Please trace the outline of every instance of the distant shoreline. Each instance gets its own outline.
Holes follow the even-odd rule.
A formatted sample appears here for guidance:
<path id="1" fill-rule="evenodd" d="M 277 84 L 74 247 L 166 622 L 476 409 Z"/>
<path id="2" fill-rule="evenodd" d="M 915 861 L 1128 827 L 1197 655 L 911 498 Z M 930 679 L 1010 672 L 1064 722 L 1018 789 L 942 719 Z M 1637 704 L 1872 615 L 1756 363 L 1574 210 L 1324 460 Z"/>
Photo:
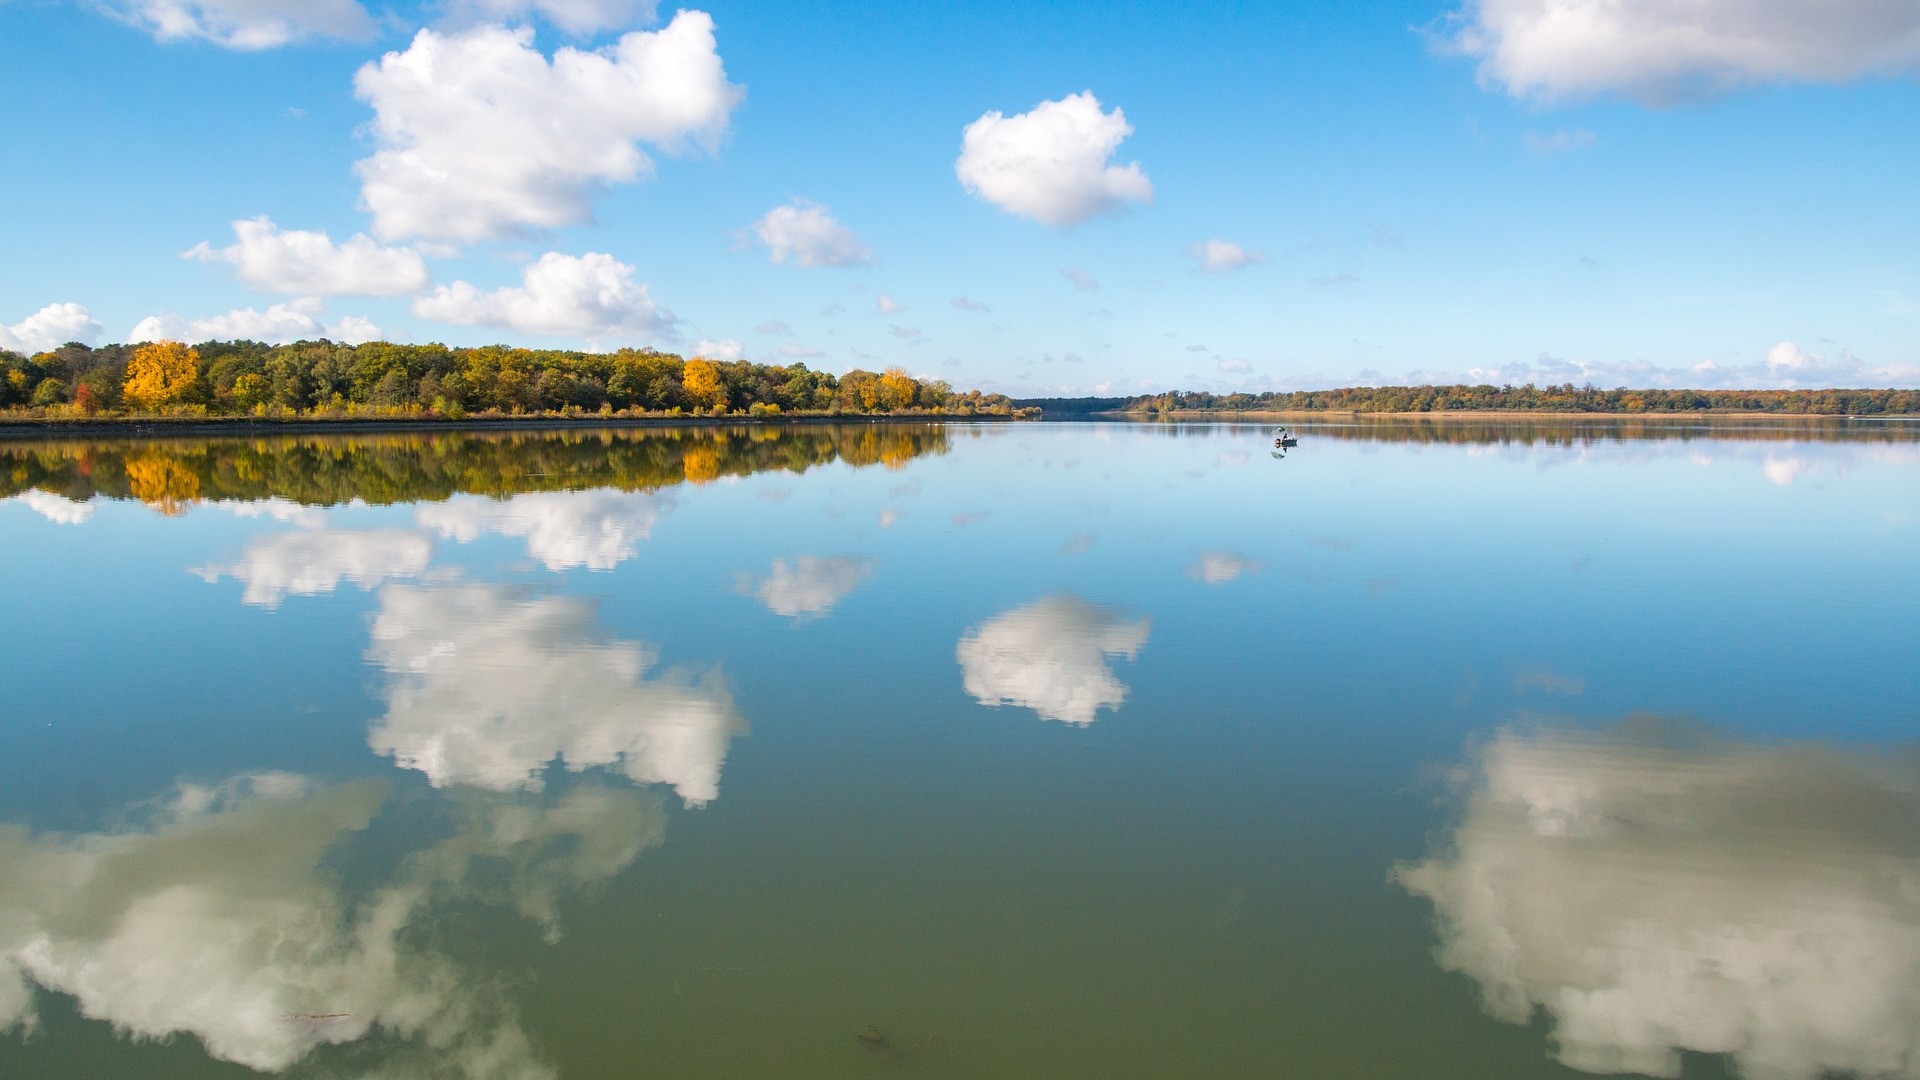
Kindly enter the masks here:
<path id="1" fill-rule="evenodd" d="M 414 432 L 511 432 L 699 427 L 923 424 L 953 422 L 1014 422 L 1014 417 L 998 414 L 955 415 L 941 414 L 822 414 L 760 417 L 736 416 L 695 416 L 467 417 L 456 419 L 353 417 L 331 418 L 116 418 L 0 420 L 0 441 L 20 441 L 46 438 L 261 436 L 288 434 L 390 434 Z"/>
<path id="2" fill-rule="evenodd" d="M 1188 418 L 1246 418 L 1307 420 L 1324 419 L 1404 419 L 1495 420 L 1508 418 L 1533 420 L 1624 419 L 1641 420 L 1674 419 L 1686 420 L 1737 419 L 1920 421 L 1920 414 L 1842 414 L 1758 411 L 1620 412 L 1599 412 L 1544 410 L 1440 410 L 1395 412 L 1327 409 L 1323 410 L 1182 410 L 1166 414 L 1134 411 L 1090 412 L 1044 417 L 1055 420 L 1071 416 L 1105 419 L 1120 418 L 1151 421 L 1177 421 Z"/>

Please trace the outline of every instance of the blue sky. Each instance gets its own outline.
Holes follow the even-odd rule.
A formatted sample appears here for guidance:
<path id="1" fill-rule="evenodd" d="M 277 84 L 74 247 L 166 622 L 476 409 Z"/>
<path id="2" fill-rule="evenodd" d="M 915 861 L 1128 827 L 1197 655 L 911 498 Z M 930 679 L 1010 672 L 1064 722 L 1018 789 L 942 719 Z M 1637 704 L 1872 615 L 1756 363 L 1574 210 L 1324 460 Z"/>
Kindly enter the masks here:
<path id="1" fill-rule="evenodd" d="M 0 207 L 0 346 L 31 350 L 57 338 L 382 336 L 401 340 L 604 347 L 645 344 L 838 369 L 896 364 L 963 385 L 1035 394 L 1292 387 L 1468 378 L 1644 385 L 1920 385 L 1920 223 L 1912 190 L 1920 164 L 1920 3 L 1904 0 L 1484 0 L 1348 4 L 707 4 L 680 14 L 636 0 L 473 0 L 387 7 L 355 0 L 0 0 L 0 158 L 8 177 Z"/>

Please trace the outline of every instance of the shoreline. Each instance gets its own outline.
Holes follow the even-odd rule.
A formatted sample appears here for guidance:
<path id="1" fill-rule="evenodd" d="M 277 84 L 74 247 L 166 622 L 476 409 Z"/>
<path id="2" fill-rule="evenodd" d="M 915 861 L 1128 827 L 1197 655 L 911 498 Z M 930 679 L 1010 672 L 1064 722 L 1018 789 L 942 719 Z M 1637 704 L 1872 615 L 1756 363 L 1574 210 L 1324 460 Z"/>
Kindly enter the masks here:
<path id="1" fill-rule="evenodd" d="M 1631 421 L 1830 423 L 1857 422 L 1920 423 L 1920 414 L 1873 415 L 1757 412 L 1666 412 L 1654 413 L 1470 410 L 1383 412 L 1343 410 L 1191 411 L 1168 415 L 1116 412 L 1073 413 L 1017 419 L 1009 415 L 889 414 L 813 414 L 766 417 L 714 416 L 521 416 L 465 417 L 460 419 L 355 417 L 323 418 L 188 417 L 182 418 L 0 419 L 0 442 L 71 438 L 268 437 L 279 435 L 522 432 L 680 428 L 1038 422 L 1042 423 L 1111 422 L 1166 424 L 1194 421 L 1263 423 L 1271 420 L 1352 422 L 1426 420 L 1455 423 Z"/>
<path id="2" fill-rule="evenodd" d="M 432 433 L 491 431 L 509 432 L 700 427 L 924 424 L 928 423 L 1015 422 L 1012 416 L 992 414 L 965 416 L 934 414 L 812 414 L 770 417 L 696 416 L 468 417 L 452 419 L 356 417 L 283 419 L 228 417 L 0 420 L 0 442 L 53 438 L 267 436 L 286 434 L 392 434 L 418 431 Z"/>
<path id="3" fill-rule="evenodd" d="M 1129 412 L 1093 412 L 1070 415 L 1098 419 L 1121 418 L 1157 422 L 1175 422 L 1188 418 L 1215 420 L 1238 418 L 1272 418 L 1298 420 L 1332 419 L 1345 420 L 1388 419 L 1497 420 L 1501 419 L 1550 420 L 1673 420 L 1758 419 L 1843 421 L 1920 421 L 1920 414 L 1844 414 L 1747 411 L 1632 412 L 1591 412 L 1524 410 L 1441 410 L 1402 412 L 1385 412 L 1350 410 L 1184 410 L 1164 415 Z M 1067 416 L 1044 417 L 1063 421 Z"/>

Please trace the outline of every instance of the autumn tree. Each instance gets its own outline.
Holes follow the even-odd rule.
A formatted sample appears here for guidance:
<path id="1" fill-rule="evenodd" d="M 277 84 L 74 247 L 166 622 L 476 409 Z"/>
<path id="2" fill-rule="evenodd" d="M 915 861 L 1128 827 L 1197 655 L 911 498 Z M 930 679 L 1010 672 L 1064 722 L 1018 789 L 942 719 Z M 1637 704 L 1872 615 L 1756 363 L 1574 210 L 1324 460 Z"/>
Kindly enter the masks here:
<path id="1" fill-rule="evenodd" d="M 128 363 L 123 391 L 125 399 L 138 408 L 152 409 L 179 401 L 191 390 L 198 376 L 198 352 L 178 342 L 150 342 L 137 347 Z"/>
<path id="2" fill-rule="evenodd" d="M 891 367 L 879 378 L 880 387 L 879 400 L 881 405 L 888 410 L 897 410 L 909 408 L 913 405 L 920 385 L 901 367 Z"/>
<path id="3" fill-rule="evenodd" d="M 727 403 L 727 395 L 722 383 L 718 366 L 706 358 L 696 357 L 685 362 L 682 373 L 682 386 L 687 397 L 698 405 L 712 407 L 724 407 Z"/>
<path id="4" fill-rule="evenodd" d="M 876 410 L 879 406 L 881 391 L 880 377 L 869 371 L 856 369 L 848 372 L 840 378 L 838 398 L 842 408 L 852 411 L 867 412 Z"/>

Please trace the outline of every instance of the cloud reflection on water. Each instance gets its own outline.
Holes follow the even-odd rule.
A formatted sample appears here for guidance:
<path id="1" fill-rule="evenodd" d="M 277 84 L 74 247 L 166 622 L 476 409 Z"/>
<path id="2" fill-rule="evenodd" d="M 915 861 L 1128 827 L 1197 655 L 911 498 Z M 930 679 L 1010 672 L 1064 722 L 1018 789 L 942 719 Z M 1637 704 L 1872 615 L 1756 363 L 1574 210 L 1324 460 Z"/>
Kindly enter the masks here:
<path id="1" fill-rule="evenodd" d="M 496 584 L 387 585 L 373 621 L 368 658 L 387 672 L 386 711 L 368 734 L 372 749 L 426 775 L 436 787 L 461 783 L 499 791 L 541 787 L 541 771 L 557 759 L 572 771 L 614 766 L 635 782 L 668 784 L 687 804 L 703 804 L 718 796 L 721 770 L 731 739 L 746 730 L 717 671 L 698 679 L 674 670 L 648 677 L 657 655 L 640 643 L 613 640 L 598 623 L 593 602 Z"/>
<path id="2" fill-rule="evenodd" d="M 1129 620 L 1112 610 L 1060 595 L 1009 611 L 967 631 L 956 648 L 966 691 L 987 706 L 1010 704 L 1032 709 L 1041 717 L 1083 726 L 1094 721 L 1100 709 L 1118 709 L 1130 692 L 1106 662 L 1109 657 L 1135 658 L 1150 636 L 1150 620 Z"/>
<path id="3" fill-rule="evenodd" d="M 1230 551 L 1213 550 L 1201 552 L 1187 572 L 1191 578 L 1209 585 L 1220 585 L 1232 582 L 1244 575 L 1260 572 L 1263 564 L 1258 560 L 1251 559 Z"/>
<path id="4" fill-rule="evenodd" d="M 1395 872 L 1404 887 L 1433 901 L 1440 930 L 1439 962 L 1478 981 L 1490 1014 L 1524 1024 L 1538 1007 L 1552 1018 L 1559 1061 L 1584 1071 L 1679 1076 L 1681 1050 L 1731 1055 L 1740 1073 L 1756 1080 L 1810 1080 L 1827 1074 L 1920 1077 L 1920 770 L 1912 757 L 1870 757 L 1826 747 L 1743 745 L 1683 740 L 1649 730 L 1625 729 L 1609 733 L 1502 734 L 1481 755 L 1462 819 L 1445 852 Z"/>
<path id="5" fill-rule="evenodd" d="M 459 496 L 444 503 L 421 505 L 414 514 L 420 525 L 465 544 L 487 533 L 525 539 L 529 555 L 552 571 L 581 568 L 606 571 L 635 556 L 640 542 L 647 540 L 658 521 L 677 506 L 671 494 L 598 490 L 520 494 L 503 500 Z"/>
<path id="6" fill-rule="evenodd" d="M 226 512 L 242 518 L 267 518 L 307 528 L 315 528 L 325 525 L 327 518 L 325 509 L 274 496 L 260 499 L 238 500 L 213 500 L 205 503 L 208 507 Z"/>
<path id="7" fill-rule="evenodd" d="M 145 808 L 141 828 L 119 832 L 38 835 L 18 826 L 0 827 L 0 1030 L 37 1026 L 33 987 L 73 997 L 81 1013 L 138 1040 L 193 1035 L 213 1058 L 264 1072 L 283 1072 L 325 1045 L 377 1040 L 375 1075 L 500 1080 L 554 1077 L 494 982 L 434 950 L 434 935 L 415 932 L 446 896 L 507 902 L 557 935 L 556 897 L 617 873 L 664 836 L 664 808 L 642 792 L 585 785 L 557 798 L 490 796 L 451 801 L 453 833 L 399 857 L 391 872 L 349 895 L 337 879 L 338 856 L 365 835 L 386 799 L 384 784 L 364 782 L 328 787 L 286 774 L 262 774 L 210 786 L 182 786 L 165 805 Z"/>
<path id="8" fill-rule="evenodd" d="M 56 524 L 84 524 L 93 517 L 95 509 L 90 501 L 75 501 L 55 494 L 35 489 L 26 491 L 5 501 L 16 501 Z"/>
<path id="9" fill-rule="evenodd" d="M 775 558 L 765 578 L 755 580 L 749 575 L 741 575 L 740 591 L 753 595 L 773 613 L 801 620 L 824 616 L 855 590 L 873 571 L 874 559 L 855 556 L 798 556 L 790 562 L 786 559 Z"/>
<path id="10" fill-rule="evenodd" d="M 224 566 L 210 565 L 193 571 L 209 583 L 231 576 L 244 584 L 242 602 L 275 609 L 288 594 L 303 596 L 333 592 L 343 579 L 370 590 L 389 578 L 417 577 L 425 571 L 432 554 L 432 540 L 417 532 L 402 530 L 317 530 L 263 536 L 248 545 L 236 563 Z"/>

